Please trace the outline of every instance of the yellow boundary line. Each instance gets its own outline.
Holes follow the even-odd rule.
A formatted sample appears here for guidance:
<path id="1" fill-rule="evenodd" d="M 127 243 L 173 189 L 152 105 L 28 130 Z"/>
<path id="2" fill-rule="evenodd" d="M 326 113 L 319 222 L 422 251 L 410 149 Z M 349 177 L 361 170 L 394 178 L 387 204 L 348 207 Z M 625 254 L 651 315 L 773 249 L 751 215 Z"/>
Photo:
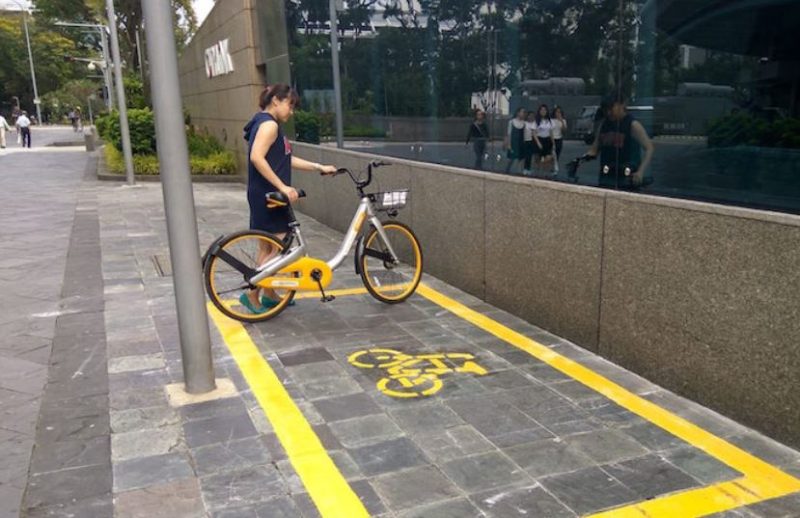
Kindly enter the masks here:
<path id="1" fill-rule="evenodd" d="M 800 491 L 800 480 L 684 419 L 635 394 L 584 366 L 424 285 L 420 283 L 417 293 L 452 313 L 538 359 L 601 394 L 612 401 L 672 434 L 745 475 L 733 480 L 671 494 L 590 515 L 589 518 L 685 518 L 706 516 Z M 315 434 L 241 324 L 224 316 L 209 303 L 209 312 L 282 443 L 291 462 L 323 517 L 344 516 L 353 517 L 368 516 L 363 506 L 331 460 Z M 330 291 L 333 295 L 341 296 L 367 293 L 363 287 Z M 301 293 L 296 298 L 313 298 L 317 294 Z"/>
<path id="2" fill-rule="evenodd" d="M 417 293 L 495 336 L 524 351 L 599 393 L 623 407 L 696 447 L 743 474 L 743 478 L 677 493 L 591 515 L 592 518 L 663 517 L 699 517 L 732 509 L 800 491 L 800 481 L 790 475 L 682 418 L 632 393 L 619 385 L 587 368 L 465 306 L 458 302 L 424 285 L 419 285 Z"/>
<path id="3" fill-rule="evenodd" d="M 367 510 L 347 482 L 328 454 L 321 442 L 272 369 L 260 353 L 242 324 L 223 315 L 209 302 L 208 311 L 252 391 L 270 422 L 290 461 L 320 513 L 324 517 L 369 517 Z"/>

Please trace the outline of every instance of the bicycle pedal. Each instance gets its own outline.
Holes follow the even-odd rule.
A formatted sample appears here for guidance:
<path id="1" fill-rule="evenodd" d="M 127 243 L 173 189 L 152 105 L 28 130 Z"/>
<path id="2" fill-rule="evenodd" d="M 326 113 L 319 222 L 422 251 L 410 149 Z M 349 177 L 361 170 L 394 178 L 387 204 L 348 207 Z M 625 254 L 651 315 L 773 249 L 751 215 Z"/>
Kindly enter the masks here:
<path id="1" fill-rule="evenodd" d="M 321 302 L 325 303 L 328 302 L 334 301 L 336 297 L 332 295 L 325 295 L 321 297 Z"/>

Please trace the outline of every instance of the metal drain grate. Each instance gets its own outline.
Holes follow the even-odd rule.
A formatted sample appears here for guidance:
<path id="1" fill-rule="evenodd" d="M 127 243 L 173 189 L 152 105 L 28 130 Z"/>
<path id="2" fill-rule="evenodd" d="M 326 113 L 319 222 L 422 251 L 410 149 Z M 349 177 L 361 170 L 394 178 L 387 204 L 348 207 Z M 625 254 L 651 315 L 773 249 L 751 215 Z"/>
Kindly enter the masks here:
<path id="1" fill-rule="evenodd" d="M 152 263 L 157 274 L 162 277 L 172 276 L 172 268 L 171 261 L 169 255 L 165 254 L 158 254 L 151 256 Z"/>

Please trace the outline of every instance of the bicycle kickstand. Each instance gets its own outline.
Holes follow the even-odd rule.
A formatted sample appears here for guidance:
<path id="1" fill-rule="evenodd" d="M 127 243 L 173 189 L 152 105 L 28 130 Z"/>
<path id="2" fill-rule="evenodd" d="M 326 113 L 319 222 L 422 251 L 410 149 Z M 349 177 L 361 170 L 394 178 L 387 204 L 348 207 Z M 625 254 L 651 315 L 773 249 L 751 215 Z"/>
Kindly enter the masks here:
<path id="1" fill-rule="evenodd" d="M 322 286 L 321 282 L 322 272 L 316 269 L 311 272 L 311 278 L 316 281 L 319 287 L 322 296 L 321 299 L 322 303 L 329 302 L 335 300 L 335 296 L 331 295 L 326 295 Z"/>

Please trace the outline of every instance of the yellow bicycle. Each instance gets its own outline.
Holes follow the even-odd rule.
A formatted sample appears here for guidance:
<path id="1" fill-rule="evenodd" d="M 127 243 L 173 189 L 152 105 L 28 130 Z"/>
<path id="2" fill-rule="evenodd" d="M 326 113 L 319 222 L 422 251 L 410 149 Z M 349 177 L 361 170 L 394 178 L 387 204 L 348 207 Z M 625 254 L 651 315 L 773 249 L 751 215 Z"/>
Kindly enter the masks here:
<path id="1" fill-rule="evenodd" d="M 289 230 L 283 239 L 269 233 L 255 230 L 246 230 L 222 236 L 213 242 L 203 257 L 203 269 L 206 290 L 213 304 L 224 314 L 234 319 L 246 322 L 261 322 L 277 316 L 291 303 L 297 291 L 320 291 L 324 303 L 335 298 L 324 293 L 333 278 L 333 271 L 342 264 L 355 243 L 355 269 L 369 293 L 378 300 L 391 304 L 402 302 L 414 293 L 421 279 L 423 262 L 422 251 L 418 239 L 408 226 L 393 219 L 408 201 L 409 190 L 367 193 L 363 190 L 371 184 L 373 169 L 390 164 L 379 161 L 368 163 L 366 180 L 358 180 L 349 169 L 339 169 L 335 175 L 348 174 L 355 185 L 361 200 L 336 256 L 327 261 L 307 256 L 306 243 L 287 198 L 281 193 L 269 193 L 265 201 L 269 209 L 286 208 L 289 214 Z M 242 294 L 260 288 L 270 294 L 268 308 L 262 313 L 252 313 L 236 299 Z M 379 213 L 386 213 L 390 219 L 381 221 Z M 297 191 L 301 197 L 305 196 L 304 191 Z"/>

